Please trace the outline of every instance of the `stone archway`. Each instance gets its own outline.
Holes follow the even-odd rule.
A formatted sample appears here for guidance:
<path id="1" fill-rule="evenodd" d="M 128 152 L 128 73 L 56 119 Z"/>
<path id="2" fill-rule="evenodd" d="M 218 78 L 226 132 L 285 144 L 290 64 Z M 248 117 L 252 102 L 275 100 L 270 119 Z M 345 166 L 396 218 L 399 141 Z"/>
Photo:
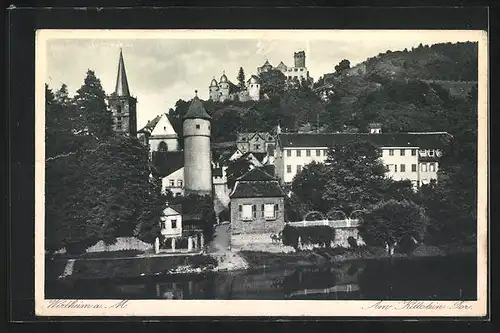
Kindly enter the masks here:
<path id="1" fill-rule="evenodd" d="M 344 211 L 335 209 L 333 209 L 329 211 L 327 215 L 330 220 L 347 220 L 348 218 Z"/>
<path id="2" fill-rule="evenodd" d="M 322 220 L 327 220 L 327 217 L 322 212 L 318 211 L 310 211 L 304 215 L 303 221 L 308 221 L 308 217 L 309 218 L 316 215 L 317 217 L 318 215 L 321 219 Z"/>

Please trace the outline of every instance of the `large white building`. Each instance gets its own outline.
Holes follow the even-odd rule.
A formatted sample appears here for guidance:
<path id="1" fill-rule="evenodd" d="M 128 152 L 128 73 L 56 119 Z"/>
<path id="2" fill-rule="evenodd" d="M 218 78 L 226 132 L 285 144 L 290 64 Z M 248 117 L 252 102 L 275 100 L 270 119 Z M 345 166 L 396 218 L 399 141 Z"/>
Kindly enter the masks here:
<path id="1" fill-rule="evenodd" d="M 433 179 L 437 179 L 438 160 L 451 135 L 445 132 L 405 133 L 382 133 L 376 129 L 368 133 L 358 133 L 306 134 L 286 133 L 278 134 L 275 155 L 276 174 L 283 184 L 290 184 L 297 173 L 301 171 L 303 167 L 314 161 L 321 163 L 326 161 L 329 148 L 336 144 L 346 143 L 358 139 L 363 139 L 372 143 L 380 149 L 382 162 L 388 167 L 387 176 L 395 180 L 410 180 L 415 188 L 428 183 Z"/>

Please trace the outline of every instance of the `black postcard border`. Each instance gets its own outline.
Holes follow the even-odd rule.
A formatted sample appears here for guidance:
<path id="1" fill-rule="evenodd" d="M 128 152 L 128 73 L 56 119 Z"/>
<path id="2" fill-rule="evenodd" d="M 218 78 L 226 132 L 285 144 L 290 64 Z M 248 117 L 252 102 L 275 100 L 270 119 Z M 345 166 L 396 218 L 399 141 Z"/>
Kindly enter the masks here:
<path id="1" fill-rule="evenodd" d="M 411 8 L 379 7 L 288 7 L 284 8 L 268 7 L 189 7 L 155 8 L 151 7 L 121 8 L 54 8 L 50 9 L 16 7 L 7 10 L 7 91 L 8 99 L 6 116 L 7 152 L 8 168 L 6 174 L 8 187 L 7 224 L 6 242 L 7 246 L 8 298 L 8 319 L 17 322 L 46 321 L 125 321 L 129 324 L 145 320 L 188 321 L 245 321 L 249 323 L 257 320 L 274 321 L 291 321 L 344 320 L 361 321 L 366 319 L 352 317 L 346 318 L 240 317 L 190 317 L 138 317 L 134 318 L 114 317 L 34 317 L 34 237 L 28 230 L 34 230 L 34 133 L 35 79 L 34 42 L 36 29 L 177 29 L 356 29 L 436 29 L 465 30 L 469 29 L 486 30 L 493 28 L 488 21 L 488 7 L 415 7 Z M 482 318 L 425 318 L 426 321 L 444 320 L 449 321 L 478 321 Z M 388 321 L 415 320 L 415 318 L 398 318 L 380 317 L 377 319 Z M 489 54 L 496 54 L 492 48 Z M 489 62 L 493 69 L 495 62 Z"/>

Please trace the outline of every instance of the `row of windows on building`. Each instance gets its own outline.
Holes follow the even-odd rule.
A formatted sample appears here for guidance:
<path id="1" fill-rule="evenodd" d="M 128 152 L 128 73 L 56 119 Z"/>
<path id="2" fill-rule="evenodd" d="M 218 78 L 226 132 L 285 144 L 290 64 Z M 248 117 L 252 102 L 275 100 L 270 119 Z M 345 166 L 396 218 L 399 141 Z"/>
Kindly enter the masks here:
<path id="1" fill-rule="evenodd" d="M 420 171 L 423 172 L 427 172 L 427 171 L 431 172 L 435 172 L 437 169 L 437 163 L 424 163 L 420 164 Z M 398 172 L 398 164 L 390 164 L 388 165 L 389 171 L 395 172 Z M 404 164 L 400 164 L 399 167 L 399 172 L 406 172 L 406 165 Z M 417 165 L 415 164 L 411 164 L 411 172 L 417 172 Z"/>
<path id="2" fill-rule="evenodd" d="M 420 149 L 419 151 L 419 155 L 422 156 L 428 156 L 432 157 L 437 155 L 436 151 L 433 149 Z M 387 149 L 389 157 L 390 156 L 394 156 L 396 150 L 394 149 Z M 406 156 L 406 149 L 399 149 L 399 156 Z M 417 149 L 410 149 L 410 152 L 411 156 L 416 156 L 417 154 Z"/>
<path id="3" fill-rule="evenodd" d="M 432 149 L 424 150 L 426 149 L 423 149 L 419 150 L 419 155 L 422 156 L 428 156 L 432 157 L 436 155 L 437 155 L 436 151 Z M 325 149 L 316 149 L 315 151 L 315 155 L 320 157 L 322 153 L 324 157 L 325 156 L 327 155 L 327 150 Z M 409 149 L 409 153 L 410 153 L 412 157 L 417 155 L 417 149 Z M 395 156 L 395 149 L 387 149 L 389 157 L 390 156 Z M 294 151 L 297 157 L 301 157 L 302 155 L 302 150 L 298 149 Z M 402 156 L 406 156 L 406 149 L 399 149 L 399 155 Z M 288 148 L 287 153 L 287 157 L 291 157 L 292 155 L 292 150 Z M 312 150 L 309 149 L 305 150 L 306 156 L 311 156 L 311 151 Z M 380 153 L 382 154 L 383 149 Z"/>
<path id="4" fill-rule="evenodd" d="M 257 205 L 253 204 L 243 204 L 239 206 L 239 219 L 246 221 L 250 221 L 257 218 L 258 215 L 257 210 Z M 272 220 L 276 219 L 279 208 L 279 204 L 261 204 L 260 211 L 259 213 L 261 218 L 268 220 Z"/>
<path id="5" fill-rule="evenodd" d="M 175 185 L 175 180 L 170 179 L 169 181 L 169 185 L 170 187 L 174 187 Z M 183 185 L 183 181 L 181 180 L 177 180 L 177 187 L 182 187 Z"/>
<path id="6" fill-rule="evenodd" d="M 170 228 L 173 229 L 177 229 L 177 219 L 172 219 L 168 221 L 163 221 L 161 224 L 162 229 L 167 229 L 167 225 L 170 225 Z"/>
<path id="7" fill-rule="evenodd" d="M 426 172 L 428 171 L 433 172 L 437 170 L 437 163 L 424 163 L 419 166 L 421 166 L 421 170 L 422 172 Z M 388 165 L 389 171 L 395 172 L 398 172 L 398 165 L 396 164 L 390 164 Z M 404 164 L 400 164 L 399 167 L 399 172 L 406 172 L 406 165 Z M 417 165 L 415 164 L 411 164 L 411 171 L 413 172 L 417 172 Z M 296 173 L 300 173 L 302 169 L 302 165 L 297 165 L 296 168 Z M 291 165 L 287 165 L 287 173 L 292 173 L 292 167 Z"/>
<path id="8" fill-rule="evenodd" d="M 327 150 L 325 149 L 316 149 L 315 151 L 315 155 L 317 156 L 321 156 L 322 153 L 324 157 L 325 156 L 327 155 Z M 302 150 L 296 150 L 296 156 L 298 157 L 302 156 Z M 308 149 L 304 152 L 306 152 L 306 156 L 311 156 L 311 151 L 312 150 Z M 291 157 L 292 155 L 292 150 L 287 150 L 287 157 Z"/>

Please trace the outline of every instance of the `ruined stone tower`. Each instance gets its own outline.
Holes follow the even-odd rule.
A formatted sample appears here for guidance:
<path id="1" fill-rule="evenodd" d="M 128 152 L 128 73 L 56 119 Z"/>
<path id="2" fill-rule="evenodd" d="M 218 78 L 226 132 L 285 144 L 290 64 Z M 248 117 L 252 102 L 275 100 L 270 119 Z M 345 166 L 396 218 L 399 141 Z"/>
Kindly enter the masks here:
<path id="1" fill-rule="evenodd" d="M 303 51 L 297 51 L 299 52 L 294 52 L 294 64 L 296 68 L 301 68 L 305 67 L 305 52 Z"/>
<path id="2" fill-rule="evenodd" d="M 210 137 L 211 133 L 211 118 L 204 108 L 202 103 L 196 94 L 191 103 L 188 110 L 183 118 L 184 157 L 184 172 L 185 194 L 212 195 L 212 173 Z"/>
<path id="3" fill-rule="evenodd" d="M 120 48 L 118 68 L 115 90 L 111 95 L 109 99 L 109 102 L 112 113 L 112 117 L 114 122 L 113 127 L 114 131 L 116 132 L 135 137 L 137 136 L 137 113 L 136 109 L 137 99 L 131 96 L 128 84 L 125 68 L 122 51 Z"/>

